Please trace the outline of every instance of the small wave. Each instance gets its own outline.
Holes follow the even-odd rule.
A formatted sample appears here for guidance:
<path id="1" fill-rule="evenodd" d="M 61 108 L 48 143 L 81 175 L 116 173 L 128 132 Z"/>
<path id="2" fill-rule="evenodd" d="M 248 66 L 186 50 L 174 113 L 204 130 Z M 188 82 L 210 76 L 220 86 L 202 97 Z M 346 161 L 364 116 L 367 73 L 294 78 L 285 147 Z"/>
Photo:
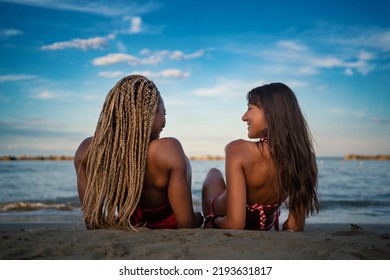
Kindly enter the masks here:
<path id="1" fill-rule="evenodd" d="M 388 201 L 372 200 L 338 200 L 328 201 L 330 200 L 325 201 L 321 200 L 320 203 L 320 208 L 322 209 L 326 209 L 347 208 L 388 208 L 389 204 L 388 205 Z"/>
<path id="2" fill-rule="evenodd" d="M 63 203 L 54 203 L 32 202 L 11 202 L 13 203 L 8 203 L 0 204 L 0 211 L 2 212 L 17 211 L 35 211 L 44 209 L 48 210 L 71 211 L 75 209 L 71 206 L 67 204 Z"/>

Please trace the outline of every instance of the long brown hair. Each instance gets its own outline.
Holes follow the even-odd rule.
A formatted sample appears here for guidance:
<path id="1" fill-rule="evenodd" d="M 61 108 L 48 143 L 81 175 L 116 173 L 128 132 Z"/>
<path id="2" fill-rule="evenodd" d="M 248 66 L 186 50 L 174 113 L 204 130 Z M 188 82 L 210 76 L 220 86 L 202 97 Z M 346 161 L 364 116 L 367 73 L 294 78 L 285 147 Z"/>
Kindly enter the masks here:
<path id="1" fill-rule="evenodd" d="M 282 83 L 272 83 L 252 89 L 247 95 L 248 102 L 264 110 L 268 128 L 266 132 L 271 153 L 271 157 L 276 169 L 280 191 L 279 192 L 280 197 L 288 197 L 287 202 L 287 206 L 291 211 L 298 223 L 303 223 L 302 218 L 303 216 L 307 217 L 319 212 L 319 201 L 317 192 L 318 180 L 318 172 L 315 154 L 312 142 L 312 137 L 305 119 L 302 113 L 295 95 L 289 87 Z"/>
<path id="2" fill-rule="evenodd" d="M 90 228 L 101 228 L 112 227 L 124 229 L 134 229 L 130 219 L 138 204 L 142 191 L 145 173 L 148 147 L 159 100 L 159 91 L 153 82 L 142 76 L 132 75 L 122 78 L 108 93 L 99 118 L 92 142 L 89 147 L 87 155 L 87 171 L 88 181 L 83 206 L 84 217 Z"/>

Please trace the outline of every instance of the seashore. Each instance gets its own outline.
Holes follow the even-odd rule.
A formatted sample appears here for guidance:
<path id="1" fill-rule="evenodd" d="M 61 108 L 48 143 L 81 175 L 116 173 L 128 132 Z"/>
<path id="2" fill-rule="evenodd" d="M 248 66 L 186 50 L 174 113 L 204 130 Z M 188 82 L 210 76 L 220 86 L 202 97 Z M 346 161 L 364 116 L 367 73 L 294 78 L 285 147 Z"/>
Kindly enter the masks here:
<path id="1" fill-rule="evenodd" d="M 175 260 L 390 260 L 390 225 L 380 224 L 366 224 L 362 225 L 348 224 L 307 224 L 305 232 L 279 232 L 273 231 L 266 232 L 243 230 L 200 229 L 154 230 L 143 228 L 136 232 L 128 232 L 112 229 L 86 230 L 82 224 L 68 223 L 0 223 L 0 259 L 5 260 Z"/>

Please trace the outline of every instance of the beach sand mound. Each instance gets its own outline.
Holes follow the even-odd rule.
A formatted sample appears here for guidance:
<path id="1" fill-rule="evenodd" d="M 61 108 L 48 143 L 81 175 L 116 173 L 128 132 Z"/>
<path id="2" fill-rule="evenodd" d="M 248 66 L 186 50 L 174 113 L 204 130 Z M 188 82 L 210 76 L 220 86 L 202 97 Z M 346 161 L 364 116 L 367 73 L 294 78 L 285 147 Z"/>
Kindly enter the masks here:
<path id="1" fill-rule="evenodd" d="M 53 260 L 100 260 L 104 259 L 167 260 L 205 260 L 209 259 L 230 260 L 258 260 L 262 259 L 273 260 L 345 260 L 368 259 L 386 260 L 390 259 L 390 226 L 384 225 L 365 225 L 333 224 L 307 225 L 306 231 L 296 233 L 271 231 L 267 232 L 236 230 L 204 229 L 156 230 L 143 229 L 138 232 L 130 232 L 108 229 L 88 231 L 79 226 L 68 224 L 29 224 L 0 224 L 0 259 L 7 260 L 28 259 Z"/>

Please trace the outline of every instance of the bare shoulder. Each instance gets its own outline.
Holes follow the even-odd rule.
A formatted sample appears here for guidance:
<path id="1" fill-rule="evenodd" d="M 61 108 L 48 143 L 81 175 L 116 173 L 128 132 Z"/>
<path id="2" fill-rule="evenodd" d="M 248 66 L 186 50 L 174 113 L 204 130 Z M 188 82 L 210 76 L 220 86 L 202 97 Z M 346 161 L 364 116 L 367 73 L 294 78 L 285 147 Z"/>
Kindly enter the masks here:
<path id="1" fill-rule="evenodd" d="M 181 159 L 185 160 L 185 155 L 181 143 L 176 138 L 170 137 L 162 138 L 151 141 L 149 145 L 148 158 L 152 158 L 157 159 L 164 162 L 175 162 Z"/>
<path id="2" fill-rule="evenodd" d="M 247 151 L 251 151 L 250 150 L 254 145 L 254 143 L 246 140 L 240 139 L 236 140 L 235 140 L 226 145 L 225 149 L 226 155 L 230 154 L 234 154 L 238 153 L 239 154 L 243 154 Z"/>
<path id="3" fill-rule="evenodd" d="M 240 139 L 233 141 L 226 145 L 225 150 L 226 162 L 229 164 L 237 164 L 241 166 L 246 166 L 249 164 L 253 163 L 256 159 L 258 153 L 255 142 Z"/>
<path id="4" fill-rule="evenodd" d="M 158 153 L 165 152 L 165 149 L 174 150 L 182 150 L 182 147 L 180 142 L 176 138 L 170 137 L 165 137 L 167 138 L 162 138 L 154 140 L 149 143 L 149 152 L 153 153 L 158 151 Z"/>
<path id="5" fill-rule="evenodd" d="M 76 162 L 80 162 L 84 159 L 90 145 L 92 141 L 93 137 L 89 137 L 85 139 L 84 139 L 79 146 L 75 154 L 74 158 L 75 164 Z"/>

